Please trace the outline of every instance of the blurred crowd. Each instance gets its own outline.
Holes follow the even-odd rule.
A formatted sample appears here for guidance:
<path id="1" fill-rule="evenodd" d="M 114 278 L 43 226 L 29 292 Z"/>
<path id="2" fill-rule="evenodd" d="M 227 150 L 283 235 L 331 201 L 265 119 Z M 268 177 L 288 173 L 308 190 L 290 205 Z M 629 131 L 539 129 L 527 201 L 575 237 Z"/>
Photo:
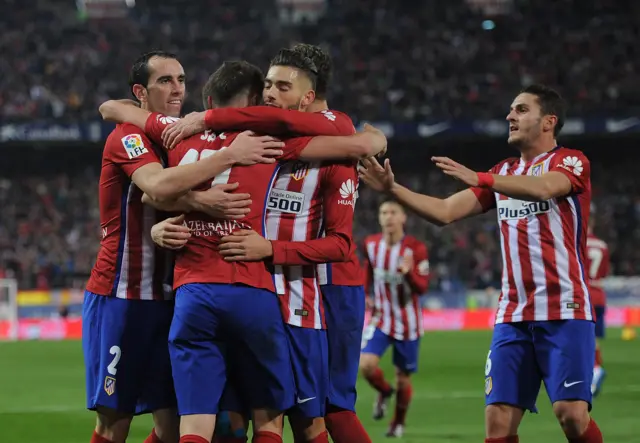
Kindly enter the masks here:
<path id="1" fill-rule="evenodd" d="M 94 262 L 99 244 L 99 217 L 97 205 L 97 188 L 99 169 L 94 165 L 73 175 L 63 174 L 20 176 L 0 180 L 0 278 L 5 276 L 18 278 L 20 288 L 82 288 Z M 410 214 L 405 231 L 428 243 L 432 267 L 432 287 L 449 293 L 465 288 L 484 289 L 488 287 L 499 287 L 502 263 L 495 213 L 491 213 L 442 228 L 435 227 Z M 627 166 L 618 165 L 615 169 L 594 165 L 594 201 L 597 233 L 609 242 L 612 250 L 613 272 L 619 275 L 640 275 L 640 251 L 634 245 L 640 244 L 640 201 L 638 184 L 634 179 L 634 161 Z M 415 190 L 444 197 L 460 189 L 457 183 L 431 167 L 426 170 L 417 170 L 415 163 L 395 164 L 397 180 Z M 383 197 L 364 187 L 360 192 L 357 203 L 354 232 L 359 243 L 367 235 L 378 231 L 377 208 Z"/>
<path id="2" fill-rule="evenodd" d="M 337 63 L 331 98 L 332 106 L 360 120 L 412 120 L 459 117 L 482 118 L 504 115 L 515 90 L 535 81 L 559 86 L 577 114 L 612 114 L 621 111 L 634 116 L 640 109 L 639 3 L 629 0 L 564 0 L 549 2 L 526 0 L 460 0 L 416 2 L 412 0 L 324 0 L 324 12 L 317 21 L 292 22 L 285 20 L 280 0 L 253 1 L 249 0 L 139 0 L 124 19 L 98 21 L 79 17 L 73 0 L 44 0 L 38 1 L 4 0 L 5 15 L 0 16 L 0 110 L 2 119 L 66 118 L 71 119 L 94 119 L 98 105 L 106 99 L 128 97 L 126 75 L 133 60 L 141 53 L 153 48 L 177 52 L 186 70 L 191 93 L 185 110 L 200 109 L 200 88 L 208 76 L 225 59 L 244 58 L 266 69 L 269 59 L 281 47 L 300 41 L 322 45 L 330 51 Z M 490 17 L 487 12 L 504 12 Z"/>

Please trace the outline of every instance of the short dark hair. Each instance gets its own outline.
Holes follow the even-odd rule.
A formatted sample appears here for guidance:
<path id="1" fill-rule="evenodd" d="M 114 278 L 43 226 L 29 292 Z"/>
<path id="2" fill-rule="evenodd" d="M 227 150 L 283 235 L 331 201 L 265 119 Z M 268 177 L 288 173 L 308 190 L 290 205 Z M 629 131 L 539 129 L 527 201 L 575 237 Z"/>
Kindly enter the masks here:
<path id="1" fill-rule="evenodd" d="M 133 96 L 133 86 L 136 84 L 141 84 L 147 88 L 150 76 L 149 67 L 150 58 L 157 57 L 168 59 L 173 59 L 177 60 L 177 56 L 175 54 L 160 50 L 155 50 L 143 54 L 136 60 L 130 70 L 129 77 L 129 86 Z"/>
<path id="2" fill-rule="evenodd" d="M 215 104 L 219 106 L 227 106 L 231 100 L 244 92 L 249 93 L 249 99 L 258 104 L 264 88 L 264 76 L 259 67 L 245 61 L 225 61 L 209 78 L 203 88 L 202 93 L 203 102 L 205 109 L 208 108 L 208 98 L 210 97 Z"/>
<path id="3" fill-rule="evenodd" d="M 309 58 L 315 65 L 317 69 L 317 79 L 315 91 L 317 97 L 324 100 L 327 96 L 328 88 L 333 72 L 333 65 L 331 57 L 327 51 L 323 50 L 320 46 L 302 43 L 298 43 L 291 48 L 292 50 L 301 54 Z"/>
<path id="4" fill-rule="evenodd" d="M 271 61 L 270 66 L 287 66 L 295 68 L 305 73 L 312 83 L 312 88 L 315 90 L 317 86 L 318 74 L 318 69 L 314 62 L 310 58 L 299 52 L 285 48 L 280 50 L 276 56 Z"/>
<path id="5" fill-rule="evenodd" d="M 541 115 L 552 115 L 557 117 L 557 123 L 554 129 L 554 136 L 558 135 L 563 127 L 565 122 L 567 106 L 565 101 L 557 91 L 550 87 L 540 84 L 533 84 L 523 89 L 520 93 L 526 93 L 534 95 L 537 97 L 541 110 Z"/>

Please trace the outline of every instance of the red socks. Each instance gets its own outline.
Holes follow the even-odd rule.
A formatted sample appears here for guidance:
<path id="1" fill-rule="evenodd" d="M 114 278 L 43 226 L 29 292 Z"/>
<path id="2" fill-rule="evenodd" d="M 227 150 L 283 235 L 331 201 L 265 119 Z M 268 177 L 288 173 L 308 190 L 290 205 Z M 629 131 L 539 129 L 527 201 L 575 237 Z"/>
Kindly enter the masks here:
<path id="1" fill-rule="evenodd" d="M 325 422 L 329 433 L 334 443 L 373 443 L 354 412 L 329 406 L 325 418 Z"/>
<path id="2" fill-rule="evenodd" d="M 592 419 L 584 433 L 580 437 L 572 439 L 568 439 L 569 443 L 603 443 L 603 437 L 601 432 L 595 421 Z"/>
<path id="3" fill-rule="evenodd" d="M 603 363 L 600 349 L 596 349 L 595 354 L 595 365 L 601 367 Z"/>
<path id="4" fill-rule="evenodd" d="M 247 437 L 243 437 L 223 436 L 214 436 L 212 443 L 247 443 L 248 439 Z"/>
<path id="5" fill-rule="evenodd" d="M 155 429 L 156 428 L 152 429 L 151 433 L 144 441 L 144 443 L 163 443 L 161 439 L 157 436 Z"/>
<path id="6" fill-rule="evenodd" d="M 112 441 L 105 438 L 96 433 L 95 429 L 91 438 L 90 443 L 113 443 Z"/>
<path id="7" fill-rule="evenodd" d="M 372 374 L 365 376 L 370 385 L 379 392 L 383 394 L 386 394 L 390 393 L 392 389 L 389 383 L 385 380 L 383 371 L 380 368 L 376 368 Z"/>
<path id="8" fill-rule="evenodd" d="M 209 440 L 203 437 L 196 435 L 192 434 L 188 434 L 188 435 L 181 436 L 179 440 L 179 443 L 209 443 Z"/>
<path id="9" fill-rule="evenodd" d="M 283 443 L 282 437 L 277 434 L 267 431 L 258 431 L 253 434 L 252 443 Z"/>
<path id="10" fill-rule="evenodd" d="M 516 434 L 512 436 L 505 437 L 499 438 L 487 438 L 485 439 L 485 443 L 519 443 L 519 438 Z"/>
<path id="11" fill-rule="evenodd" d="M 392 423 L 395 425 L 404 425 L 407 411 L 412 395 L 412 389 L 411 384 L 402 389 L 399 389 L 396 394 L 396 401 L 395 412 L 394 417 Z"/>

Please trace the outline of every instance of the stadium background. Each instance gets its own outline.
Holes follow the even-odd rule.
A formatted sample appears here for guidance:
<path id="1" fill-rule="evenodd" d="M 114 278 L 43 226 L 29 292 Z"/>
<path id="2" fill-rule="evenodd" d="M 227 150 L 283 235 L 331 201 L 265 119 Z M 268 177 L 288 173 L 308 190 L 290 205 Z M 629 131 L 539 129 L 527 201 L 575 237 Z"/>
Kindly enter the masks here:
<path id="1" fill-rule="evenodd" d="M 398 181 L 414 189 L 443 197 L 460 188 L 431 165 L 431 155 L 446 155 L 482 171 L 513 153 L 505 143 L 507 128 L 504 118 L 515 92 L 537 80 L 557 87 L 571 105 L 561 144 L 583 150 L 592 162 L 596 232 L 611 245 L 613 278 L 608 279 L 610 326 L 640 326 L 640 184 L 636 180 L 640 163 L 640 55 L 638 51 L 640 3 L 620 0 L 563 1 L 485 0 L 414 1 L 386 0 L 162 0 L 75 2 L 68 0 L 5 0 L 5 12 L 0 18 L 0 150 L 0 280 L 0 339 L 9 337 L 9 281 L 17 282 L 18 335 L 33 342 L 0 343 L 0 442 L 83 442 L 89 439 L 93 415 L 83 410 L 83 379 L 81 349 L 78 338 L 82 292 L 99 244 L 97 189 L 102 142 L 113 126 L 98 119 L 97 106 L 106 99 L 128 97 L 126 78 L 129 66 L 139 53 L 152 49 L 175 51 L 186 69 L 189 95 L 184 111 L 200 110 L 200 87 L 222 60 L 244 58 L 265 68 L 276 49 L 300 41 L 324 45 L 333 55 L 336 69 L 329 99 L 331 107 L 349 113 L 359 126 L 367 120 L 382 129 L 390 139 L 389 153 Z M 501 266 L 495 219 L 490 214 L 440 229 L 410 216 L 406 231 L 428 243 L 433 274 L 428 296 L 424 297 L 426 334 L 405 441 L 474 442 L 482 437 L 483 368 Z M 632 442 L 640 430 L 633 405 L 640 401 L 640 349 L 636 341 L 622 341 L 618 330 L 614 330 L 603 349 L 610 377 L 594 412 L 609 442 Z M 358 197 L 355 233 L 359 239 L 377 230 L 377 208 L 381 197 L 364 188 Z M 528 419 L 522 435 L 557 441 L 557 427 L 544 404 L 541 416 Z M 362 384 L 358 410 L 376 443 L 387 425 L 369 421 L 372 392 Z M 141 441 L 150 426 L 146 418 L 137 421 L 131 441 Z"/>

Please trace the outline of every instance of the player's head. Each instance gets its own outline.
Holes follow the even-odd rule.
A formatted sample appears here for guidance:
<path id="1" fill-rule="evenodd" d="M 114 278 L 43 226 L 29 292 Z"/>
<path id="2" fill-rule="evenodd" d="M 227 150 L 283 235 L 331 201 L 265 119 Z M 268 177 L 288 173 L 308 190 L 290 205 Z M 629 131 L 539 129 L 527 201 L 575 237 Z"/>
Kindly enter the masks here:
<path id="1" fill-rule="evenodd" d="M 543 85 L 531 85 L 524 89 L 514 100 L 506 119 L 509 121 L 509 132 L 508 143 L 517 147 L 526 147 L 535 143 L 542 137 L 555 139 L 561 130 L 565 122 L 566 104 L 558 92 L 553 89 Z"/>
<path id="2" fill-rule="evenodd" d="M 134 96 L 141 104 L 143 108 L 153 112 L 159 112 L 171 116 L 178 117 L 180 113 L 185 94 L 185 74 L 182 66 L 175 55 L 164 51 L 152 51 L 142 55 L 134 62 L 129 75 L 129 85 Z"/>
<path id="3" fill-rule="evenodd" d="M 379 208 L 379 222 L 382 229 L 383 233 L 396 233 L 401 231 L 404 229 L 404 225 L 406 221 L 406 214 L 403 207 L 398 202 L 391 200 L 382 203 Z"/>
<path id="4" fill-rule="evenodd" d="M 264 85 L 264 77 L 262 71 L 256 66 L 245 61 L 225 61 L 209 78 L 202 91 L 203 104 L 206 110 L 216 107 L 243 107 L 256 105 L 260 103 L 262 96 L 262 92 Z"/>
<path id="5" fill-rule="evenodd" d="M 310 59 L 315 65 L 317 69 L 317 78 L 315 92 L 316 100 L 326 100 L 329 84 L 332 76 L 333 66 L 331 56 L 324 50 L 320 46 L 302 43 L 299 43 L 290 48 L 294 51 Z"/>
<path id="6" fill-rule="evenodd" d="M 309 57 L 290 49 L 282 49 L 272 60 L 264 84 L 264 101 L 266 105 L 287 109 L 304 111 L 315 99 L 315 91 L 318 74 L 317 67 Z"/>

